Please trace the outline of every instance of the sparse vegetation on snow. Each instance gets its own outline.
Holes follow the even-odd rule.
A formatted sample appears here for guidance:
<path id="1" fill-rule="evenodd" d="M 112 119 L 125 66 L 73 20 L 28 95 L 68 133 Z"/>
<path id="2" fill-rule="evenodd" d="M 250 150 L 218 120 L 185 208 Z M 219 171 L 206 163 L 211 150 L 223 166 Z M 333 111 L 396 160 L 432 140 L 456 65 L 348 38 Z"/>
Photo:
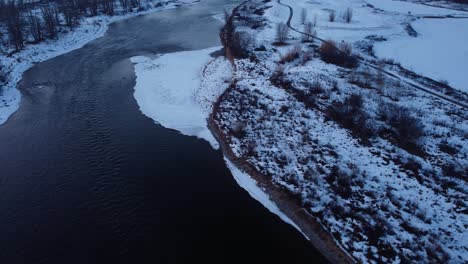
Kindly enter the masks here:
<path id="1" fill-rule="evenodd" d="M 282 3 L 292 6 L 298 21 L 293 18 L 292 25 L 310 35 L 329 40 L 324 42 L 285 29 L 289 9 L 273 1 L 251 1 L 234 22 L 241 26 L 243 18 L 264 23 L 263 27 L 255 28 L 240 26 L 236 29 L 257 37 L 247 59 L 235 60 L 234 85 L 222 97 L 214 119 L 234 154 L 290 194 L 296 202 L 310 214 L 319 219 L 341 246 L 361 263 L 462 263 L 468 261 L 466 235 L 466 227 L 468 223 L 466 204 L 468 163 L 466 137 L 468 130 L 466 109 L 411 85 L 416 83 L 438 92 L 450 88 L 406 71 L 405 77 L 399 76 L 402 71 L 396 63 L 377 59 L 365 51 L 363 43 L 377 37 L 370 37 L 372 29 L 366 35 L 359 32 L 348 40 L 337 37 L 335 42 L 325 27 L 315 32 L 316 24 L 331 23 L 349 24 L 349 34 L 368 16 L 372 17 L 375 10 L 368 6 L 359 6 L 357 1 L 348 1 L 352 5 L 343 7 L 340 1 L 315 2 L 283 0 Z M 455 92 L 448 93 L 464 101 L 465 95 Z M 318 21 L 308 22 L 307 18 L 317 15 Z M 338 18 L 334 11 L 344 9 Z M 257 9 L 264 10 L 258 15 Z"/>

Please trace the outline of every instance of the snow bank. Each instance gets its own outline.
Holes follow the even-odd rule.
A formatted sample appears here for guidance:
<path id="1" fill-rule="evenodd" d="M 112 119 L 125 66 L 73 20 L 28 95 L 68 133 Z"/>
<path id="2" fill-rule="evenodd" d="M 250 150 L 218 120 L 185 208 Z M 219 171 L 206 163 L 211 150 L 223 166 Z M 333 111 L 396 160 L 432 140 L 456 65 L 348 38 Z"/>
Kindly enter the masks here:
<path id="1" fill-rule="evenodd" d="M 257 182 L 246 173 L 237 168 L 232 162 L 225 158 L 225 161 L 233 176 L 237 183 L 244 189 L 248 192 L 251 197 L 258 201 L 266 208 L 272 213 L 278 216 L 282 220 L 288 224 L 289 224 L 295 228 L 304 235 L 307 240 L 308 238 L 296 224 L 280 210 L 274 202 L 270 198 L 257 184 Z"/>
<path id="2" fill-rule="evenodd" d="M 404 66 L 424 75 L 436 80 L 447 80 L 451 86 L 464 92 L 468 92 L 468 75 L 461 73 L 468 68 L 468 28 L 468 20 L 464 19 L 421 19 L 416 21 L 412 24 L 413 28 L 418 32 L 419 36 L 415 38 L 405 35 L 404 37 L 398 38 L 385 42 L 376 43 L 375 50 L 377 56 L 387 58 L 391 58 L 399 62 Z"/>
<path id="3" fill-rule="evenodd" d="M 159 7 L 149 6 L 153 8 L 141 12 L 127 13 L 127 14 L 109 17 L 104 15 L 84 18 L 79 26 L 72 31 L 67 33 L 61 34 L 57 40 L 48 40 L 35 45 L 28 45 L 20 52 L 13 54 L 10 58 L 0 54 L 0 60 L 3 70 L 7 76 L 7 83 L 0 88 L 0 125 L 7 121 L 8 117 L 18 109 L 21 97 L 20 93 L 17 89 L 17 83 L 21 80 L 23 73 L 34 65 L 82 47 L 87 43 L 104 35 L 107 30 L 109 24 L 135 16 L 154 12 L 167 9 L 174 8 L 179 4 L 187 4 L 195 2 L 194 0 L 181 0 Z"/>
<path id="4" fill-rule="evenodd" d="M 213 61 L 216 67 L 224 67 L 226 71 L 214 71 L 219 75 L 210 75 L 211 82 L 202 82 L 202 77 L 204 66 L 214 59 L 209 55 L 221 47 L 215 47 L 196 51 L 188 51 L 165 54 L 153 59 L 141 56 L 134 57 L 130 60 L 135 64 L 136 84 L 134 96 L 143 114 L 149 117 L 166 128 L 175 129 L 185 135 L 194 136 L 207 140 L 215 148 L 219 148 L 218 143 L 207 127 L 207 119 L 211 110 L 211 105 L 228 85 L 224 80 L 230 76 L 229 63 L 221 57 Z"/>

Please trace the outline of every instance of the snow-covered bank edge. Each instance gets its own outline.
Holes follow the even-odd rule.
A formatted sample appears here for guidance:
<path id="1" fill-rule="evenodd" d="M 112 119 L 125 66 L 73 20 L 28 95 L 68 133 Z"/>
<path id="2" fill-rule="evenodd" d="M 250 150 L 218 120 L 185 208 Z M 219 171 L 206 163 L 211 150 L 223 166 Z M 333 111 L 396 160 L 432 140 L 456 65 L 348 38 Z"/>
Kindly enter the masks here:
<path id="1" fill-rule="evenodd" d="M 248 192 L 250 196 L 259 202 L 272 213 L 278 216 L 281 220 L 297 229 L 307 240 L 310 240 L 306 234 L 302 231 L 300 227 L 295 224 L 289 217 L 284 214 L 272 200 L 265 190 L 259 187 L 258 182 L 248 174 L 237 167 L 225 156 L 224 158 L 227 165 L 238 185 Z"/>
<path id="2" fill-rule="evenodd" d="M 0 55 L 1 64 L 3 69 L 6 74 L 6 82 L 0 88 L 0 125 L 4 124 L 12 114 L 18 110 L 22 96 L 17 88 L 17 85 L 26 71 L 36 64 L 64 54 L 80 48 L 92 41 L 103 36 L 106 32 L 110 24 L 133 17 L 152 13 L 164 10 L 175 8 L 181 5 L 197 3 L 200 0 L 178 0 L 176 1 L 165 1 L 163 6 L 153 6 L 145 11 L 129 13 L 122 15 L 116 15 L 111 17 L 103 15 L 92 17 L 84 18 L 79 26 L 72 31 L 62 35 L 56 40 L 51 40 L 45 41 L 36 45 L 29 45 L 20 52 L 14 54 L 10 57 Z"/>

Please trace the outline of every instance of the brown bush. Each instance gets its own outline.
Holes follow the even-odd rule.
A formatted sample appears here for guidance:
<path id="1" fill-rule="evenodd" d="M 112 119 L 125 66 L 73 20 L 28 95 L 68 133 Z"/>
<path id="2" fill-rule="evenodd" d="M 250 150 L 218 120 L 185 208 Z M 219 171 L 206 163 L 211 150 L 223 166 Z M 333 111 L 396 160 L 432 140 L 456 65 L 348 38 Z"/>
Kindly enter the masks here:
<path id="1" fill-rule="evenodd" d="M 353 68 L 357 66 L 358 61 L 352 54 L 352 50 L 351 46 L 345 42 L 340 43 L 340 47 L 344 49 L 343 51 L 339 48 L 337 46 L 335 42 L 331 40 L 329 40 L 322 43 L 320 47 L 320 54 L 323 61 L 334 64 L 340 66 L 349 68 Z"/>

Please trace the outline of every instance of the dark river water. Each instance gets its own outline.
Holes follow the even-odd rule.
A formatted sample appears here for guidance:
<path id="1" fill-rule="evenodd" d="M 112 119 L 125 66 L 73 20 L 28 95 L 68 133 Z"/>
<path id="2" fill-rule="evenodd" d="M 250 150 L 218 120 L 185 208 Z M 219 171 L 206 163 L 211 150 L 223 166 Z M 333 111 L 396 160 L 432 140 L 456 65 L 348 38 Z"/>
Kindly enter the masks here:
<path id="1" fill-rule="evenodd" d="M 207 142 L 163 128 L 141 113 L 133 96 L 135 77 L 129 58 L 138 55 L 198 49 L 218 45 L 217 34 L 220 23 L 211 17 L 233 7 L 236 2 L 224 0 L 205 0 L 198 4 L 138 17 L 111 25 L 106 35 L 77 50 L 37 65 L 25 74 L 19 88 L 23 96 L 20 108 L 0 129 L 0 264 L 19 263 L 172 263 L 318 263 L 324 261 L 320 254 L 293 228 L 271 214 L 237 185 L 224 163 L 221 152 L 212 149 Z"/>

